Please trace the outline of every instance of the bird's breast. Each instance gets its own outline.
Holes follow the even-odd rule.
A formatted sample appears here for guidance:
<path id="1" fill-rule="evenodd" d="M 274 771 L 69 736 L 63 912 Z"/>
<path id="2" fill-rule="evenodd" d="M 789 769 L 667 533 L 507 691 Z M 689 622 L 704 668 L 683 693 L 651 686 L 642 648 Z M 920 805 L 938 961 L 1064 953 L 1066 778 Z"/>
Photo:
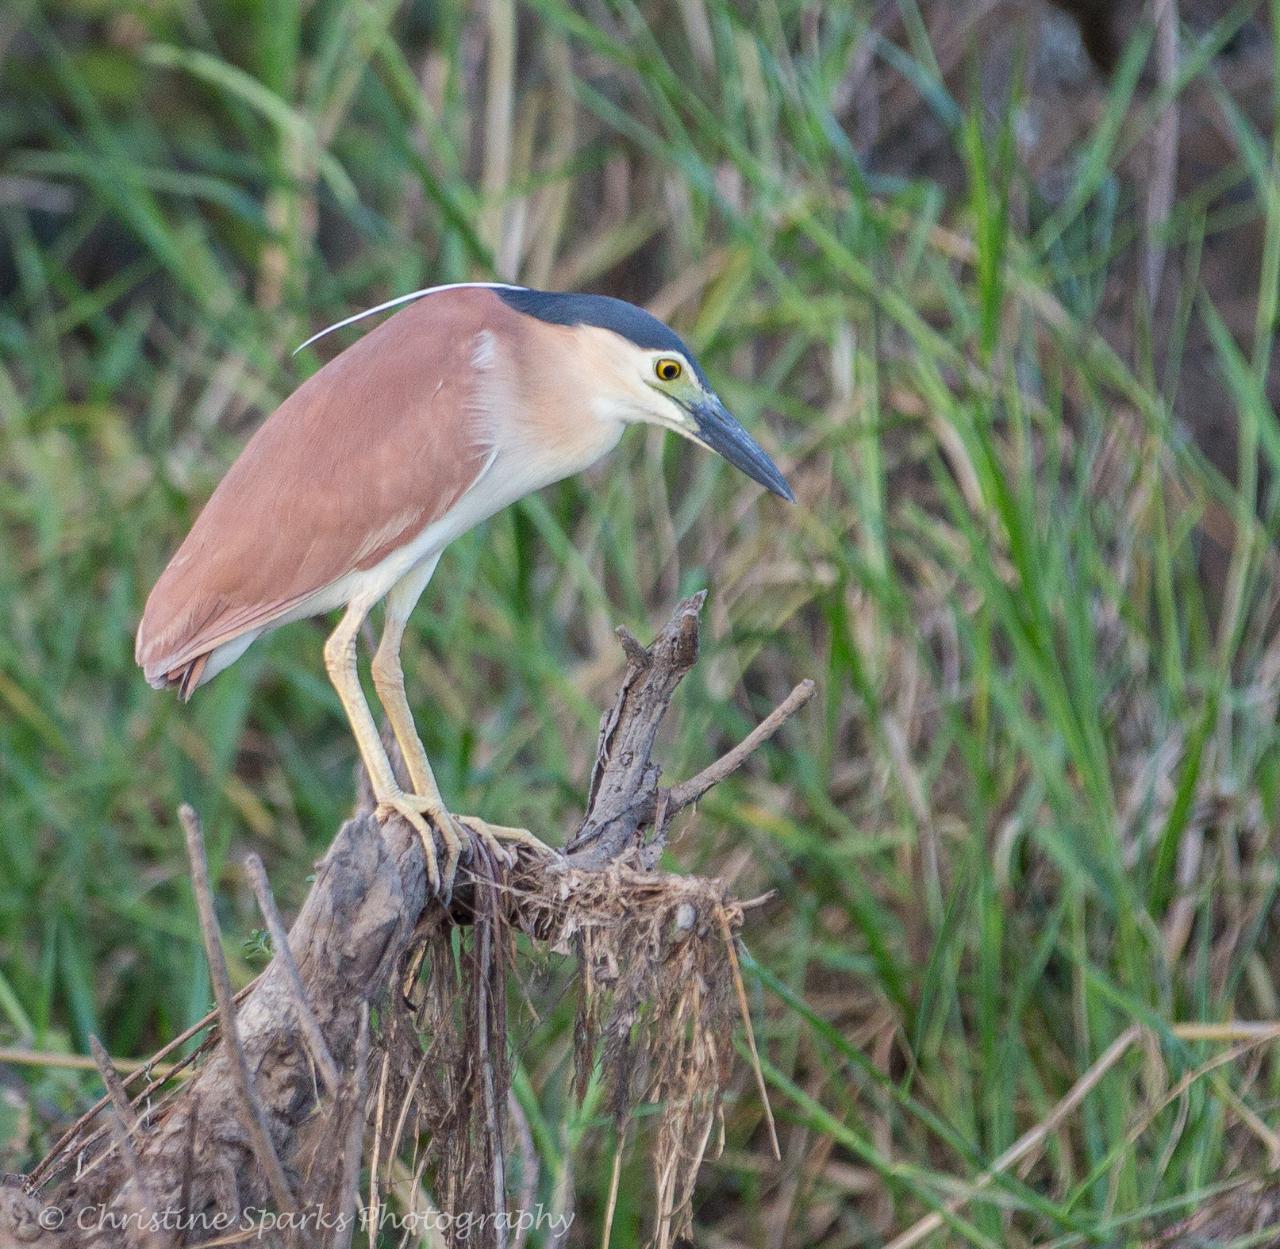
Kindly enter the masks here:
<path id="1" fill-rule="evenodd" d="M 590 395 L 565 384 L 562 372 L 546 367 L 548 353 L 537 351 L 533 345 L 518 341 L 515 347 L 482 333 L 473 348 L 472 360 L 475 365 L 477 433 L 492 448 L 493 462 L 476 485 L 488 485 L 501 505 L 588 468 L 616 445 L 624 428 L 622 422 L 600 414 Z"/>

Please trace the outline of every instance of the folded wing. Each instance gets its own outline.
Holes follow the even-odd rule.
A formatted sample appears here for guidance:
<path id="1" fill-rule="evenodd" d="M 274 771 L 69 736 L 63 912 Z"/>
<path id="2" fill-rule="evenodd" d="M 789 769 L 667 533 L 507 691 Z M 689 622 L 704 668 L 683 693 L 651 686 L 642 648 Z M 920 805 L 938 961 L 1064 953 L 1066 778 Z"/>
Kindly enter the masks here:
<path id="1" fill-rule="evenodd" d="M 175 684 L 185 698 L 195 688 L 214 649 L 271 625 L 353 572 L 372 568 L 448 512 L 477 480 L 488 458 L 490 437 L 481 409 L 468 389 L 475 384 L 470 355 L 497 303 L 491 293 L 477 288 L 432 296 L 401 311 L 354 344 L 299 387 L 262 425 L 222 480 L 150 594 L 137 635 L 136 657 L 152 685 Z"/>

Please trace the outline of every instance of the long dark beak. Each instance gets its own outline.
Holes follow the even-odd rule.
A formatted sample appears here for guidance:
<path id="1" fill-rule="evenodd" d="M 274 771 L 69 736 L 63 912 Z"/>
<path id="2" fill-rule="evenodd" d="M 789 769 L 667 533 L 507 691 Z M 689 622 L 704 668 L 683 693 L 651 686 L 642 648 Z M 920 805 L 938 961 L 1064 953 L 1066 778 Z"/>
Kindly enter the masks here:
<path id="1" fill-rule="evenodd" d="M 709 396 L 690 403 L 687 408 L 697 426 L 691 437 L 716 453 L 754 480 L 785 500 L 795 503 L 794 493 L 773 461 L 715 396 Z"/>

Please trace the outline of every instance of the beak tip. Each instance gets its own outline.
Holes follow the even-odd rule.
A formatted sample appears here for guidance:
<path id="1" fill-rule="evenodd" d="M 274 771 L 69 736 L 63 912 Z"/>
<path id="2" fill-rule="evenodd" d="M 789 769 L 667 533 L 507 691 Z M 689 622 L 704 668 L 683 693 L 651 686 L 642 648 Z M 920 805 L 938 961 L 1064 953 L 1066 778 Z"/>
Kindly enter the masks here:
<path id="1" fill-rule="evenodd" d="M 775 464 L 717 398 L 712 396 L 708 401 L 687 406 L 696 423 L 695 441 L 726 459 L 730 463 L 772 493 L 792 504 L 796 502 L 795 494 Z"/>

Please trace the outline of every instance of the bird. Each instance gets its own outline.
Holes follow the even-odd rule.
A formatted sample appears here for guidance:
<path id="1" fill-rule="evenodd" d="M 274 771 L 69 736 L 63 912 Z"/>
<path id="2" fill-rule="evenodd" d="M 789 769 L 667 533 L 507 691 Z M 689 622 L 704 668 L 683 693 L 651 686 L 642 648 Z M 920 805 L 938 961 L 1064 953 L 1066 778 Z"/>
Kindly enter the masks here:
<path id="1" fill-rule="evenodd" d="M 409 619 L 447 544 L 522 497 L 587 468 L 614 448 L 629 425 L 656 425 L 716 453 L 774 494 L 792 503 L 796 498 L 776 464 L 725 407 L 690 348 L 662 321 L 637 305 L 608 295 L 547 291 L 498 282 L 463 282 L 412 291 L 325 328 L 297 349 L 365 318 L 397 309 L 301 383 L 252 435 L 215 489 L 148 596 L 136 635 L 136 659 L 153 688 L 173 688 L 184 702 L 266 633 L 296 620 L 344 610 L 324 646 L 324 661 L 371 782 L 379 823 L 401 815 L 419 835 L 432 888 L 448 895 L 469 831 L 508 863 L 514 859 L 502 843 L 548 849 L 529 832 L 451 813 L 440 792 L 407 698 L 399 651 Z M 399 785 L 359 679 L 356 644 L 362 624 L 379 601 L 384 603 L 384 625 L 370 665 L 373 685 L 404 759 L 411 789 Z M 439 862 L 433 829 L 445 849 Z"/>

